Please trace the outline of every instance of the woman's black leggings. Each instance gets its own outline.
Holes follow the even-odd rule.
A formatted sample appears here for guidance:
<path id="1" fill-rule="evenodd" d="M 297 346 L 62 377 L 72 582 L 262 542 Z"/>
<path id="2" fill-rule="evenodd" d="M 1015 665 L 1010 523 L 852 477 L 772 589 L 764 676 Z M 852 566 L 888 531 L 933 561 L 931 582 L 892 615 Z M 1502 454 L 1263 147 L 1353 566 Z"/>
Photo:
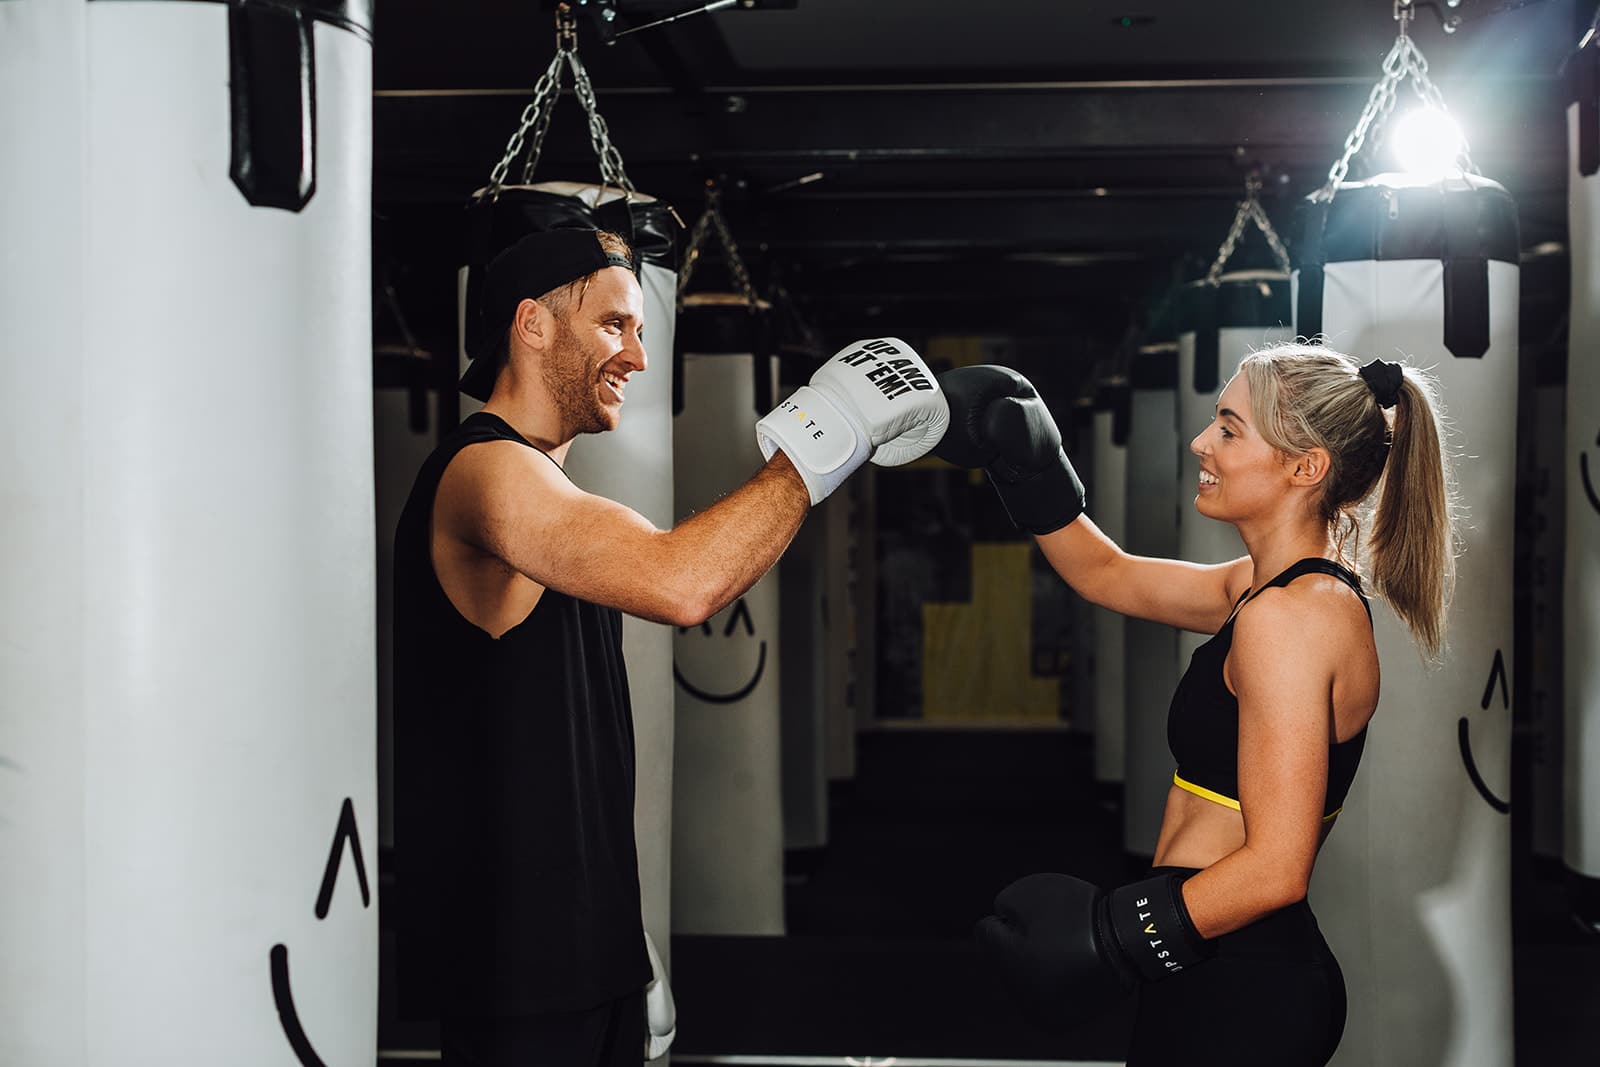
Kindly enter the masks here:
<path id="1" fill-rule="evenodd" d="M 1166 979 L 1142 986 L 1127 1067 L 1325 1067 L 1338 1045 L 1345 1023 L 1346 995 L 1342 973 L 1305 900 L 1214 940 L 1218 952 L 1212 960 Z M 1189 868 L 1160 867 L 1153 872 L 1197 873 Z"/>

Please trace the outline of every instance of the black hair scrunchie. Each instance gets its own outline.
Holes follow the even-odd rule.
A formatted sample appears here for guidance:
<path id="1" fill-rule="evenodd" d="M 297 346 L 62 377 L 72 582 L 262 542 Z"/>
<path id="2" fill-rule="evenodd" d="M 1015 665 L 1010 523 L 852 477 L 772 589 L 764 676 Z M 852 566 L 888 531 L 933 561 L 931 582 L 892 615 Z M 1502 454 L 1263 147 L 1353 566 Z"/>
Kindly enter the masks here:
<path id="1" fill-rule="evenodd" d="M 1398 400 L 1403 382 L 1403 366 L 1398 363 L 1391 363 L 1376 359 L 1359 369 L 1359 373 L 1372 392 L 1381 409 L 1388 409 L 1394 407 Z"/>

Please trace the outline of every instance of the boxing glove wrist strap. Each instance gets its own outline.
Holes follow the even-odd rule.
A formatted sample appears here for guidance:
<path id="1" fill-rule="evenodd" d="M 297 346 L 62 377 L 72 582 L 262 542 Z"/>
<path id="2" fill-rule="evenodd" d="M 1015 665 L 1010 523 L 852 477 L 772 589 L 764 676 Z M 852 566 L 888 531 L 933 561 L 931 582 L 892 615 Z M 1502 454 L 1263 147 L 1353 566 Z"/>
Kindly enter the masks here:
<path id="1" fill-rule="evenodd" d="M 757 437 L 764 458 L 769 459 L 780 448 L 788 455 L 807 487 L 812 505 L 817 505 L 867 460 L 871 450 L 870 443 L 864 434 L 841 410 L 839 406 L 812 386 L 803 386 L 757 423 Z"/>
<path id="2" fill-rule="evenodd" d="M 992 465 L 985 470 L 1014 525 L 1037 535 L 1044 535 L 1065 527 L 1081 515 L 1085 507 L 1085 490 L 1064 452 L 1060 450 L 1057 461 L 1025 478 L 1013 480 L 1009 472 Z"/>
<path id="3" fill-rule="evenodd" d="M 1173 874 L 1163 874 L 1142 881 L 1113 889 L 1105 898 L 1105 920 L 1125 963 L 1144 981 L 1154 981 L 1177 973 L 1209 958 L 1215 948 L 1195 930 L 1182 897 L 1183 878 Z"/>

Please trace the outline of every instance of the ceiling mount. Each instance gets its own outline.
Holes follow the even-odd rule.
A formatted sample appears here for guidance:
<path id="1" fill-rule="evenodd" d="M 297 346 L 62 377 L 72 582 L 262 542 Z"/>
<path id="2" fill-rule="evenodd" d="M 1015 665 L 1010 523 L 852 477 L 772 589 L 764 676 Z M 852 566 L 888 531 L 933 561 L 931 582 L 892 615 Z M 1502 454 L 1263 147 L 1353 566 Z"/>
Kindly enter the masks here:
<path id="1" fill-rule="evenodd" d="M 567 0 L 574 6 L 589 13 L 600 37 L 607 45 L 614 44 L 618 39 L 647 30 L 651 30 L 695 16 L 724 10 L 747 11 L 770 9 L 794 9 L 800 0 L 710 0 L 697 6 L 685 7 L 685 0 Z M 648 19 L 636 25 L 625 25 L 625 19 Z"/>

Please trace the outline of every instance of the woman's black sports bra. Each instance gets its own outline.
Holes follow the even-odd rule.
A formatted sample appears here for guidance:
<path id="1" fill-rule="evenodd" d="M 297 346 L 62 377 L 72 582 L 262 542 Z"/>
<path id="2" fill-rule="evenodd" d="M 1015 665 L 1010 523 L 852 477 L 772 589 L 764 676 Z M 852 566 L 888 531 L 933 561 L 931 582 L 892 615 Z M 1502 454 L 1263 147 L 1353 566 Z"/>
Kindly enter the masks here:
<path id="1" fill-rule="evenodd" d="M 1340 579 L 1352 588 L 1361 599 L 1371 621 L 1371 610 L 1357 577 L 1344 567 L 1323 558 L 1301 559 L 1255 591 L 1243 594 L 1227 621 L 1211 639 L 1195 650 L 1170 703 L 1167 730 L 1169 749 L 1178 762 L 1173 784 L 1204 798 L 1239 811 L 1237 762 L 1238 754 L 1238 701 L 1223 682 L 1223 666 L 1231 646 L 1234 621 L 1243 605 L 1268 588 L 1285 586 L 1302 575 L 1320 572 Z M 1360 762 L 1368 729 L 1364 728 L 1347 741 L 1330 743 L 1324 821 L 1330 821 L 1339 813 Z"/>

